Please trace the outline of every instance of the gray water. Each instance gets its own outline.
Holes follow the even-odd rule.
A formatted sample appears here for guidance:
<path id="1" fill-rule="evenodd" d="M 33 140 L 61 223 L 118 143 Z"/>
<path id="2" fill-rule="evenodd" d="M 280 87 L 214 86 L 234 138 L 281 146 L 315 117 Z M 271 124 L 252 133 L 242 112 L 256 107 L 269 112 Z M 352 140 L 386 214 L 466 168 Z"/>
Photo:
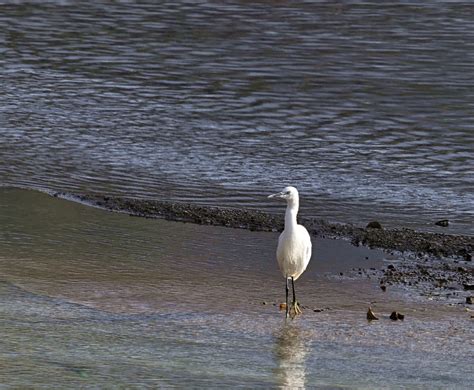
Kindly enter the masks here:
<path id="1" fill-rule="evenodd" d="M 284 280 L 278 272 L 274 255 L 278 234 L 137 218 L 106 212 L 31 191 L 0 189 L 0 371 L 0 388 L 219 388 L 226 387 L 264 388 L 439 389 L 470 388 L 474 379 L 472 371 L 472 320 L 462 307 L 414 301 L 392 286 L 383 294 L 376 281 L 351 273 L 352 267 L 380 267 L 387 262 L 382 251 L 351 247 L 350 243 L 313 237 L 315 250 L 308 269 L 296 283 L 298 299 L 305 307 L 303 315 L 287 323 L 277 305 L 284 300 Z M 368 323 L 364 315 L 370 303 L 381 320 Z M 393 322 L 387 318 L 393 309 L 405 313 L 405 322 Z"/>
<path id="2" fill-rule="evenodd" d="M 0 8 L 0 181 L 4 185 L 55 190 L 84 191 L 225 206 L 249 207 L 277 211 L 265 196 L 290 183 L 300 188 L 304 215 L 364 225 L 374 218 L 389 226 L 405 226 L 440 231 L 432 222 L 447 217 L 452 223 L 447 232 L 473 234 L 474 188 L 474 6 L 453 2 L 302 2 L 190 1 L 168 2 L 63 1 L 2 1 Z"/>

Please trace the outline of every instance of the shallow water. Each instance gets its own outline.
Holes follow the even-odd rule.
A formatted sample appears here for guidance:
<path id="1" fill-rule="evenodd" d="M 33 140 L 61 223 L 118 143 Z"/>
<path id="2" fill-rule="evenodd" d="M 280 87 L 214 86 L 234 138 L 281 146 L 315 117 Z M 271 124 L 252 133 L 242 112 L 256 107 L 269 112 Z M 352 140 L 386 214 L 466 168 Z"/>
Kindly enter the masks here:
<path id="1" fill-rule="evenodd" d="M 59 190 L 84 191 L 227 206 L 241 206 L 277 211 L 277 206 L 264 197 L 289 183 L 298 186 L 304 197 L 304 215 L 365 225 L 369 220 L 378 219 L 385 225 L 473 234 L 474 142 L 473 111 L 474 50 L 473 7 L 451 2 L 334 4 L 330 2 L 248 2 L 244 1 L 154 2 L 107 2 L 79 3 L 66 1 L 40 2 L 15 1 L 0 5 L 0 82 L 3 88 L 0 97 L 0 182 L 9 185 Z M 433 226 L 433 221 L 448 218 L 452 223 L 448 230 Z"/>
<path id="2" fill-rule="evenodd" d="M 300 318 L 286 323 L 275 305 L 284 299 L 284 283 L 276 268 L 274 257 L 277 234 L 230 229 L 137 218 L 102 211 L 35 192 L 3 189 L 0 193 L 0 332 L 0 384 L 21 388 L 34 384 L 35 388 L 68 387 L 162 386 L 219 388 L 226 385 L 258 388 L 299 386 L 310 388 L 468 388 L 474 378 L 469 368 L 472 364 L 472 320 L 461 309 L 430 303 L 415 303 L 396 290 L 383 294 L 374 281 L 351 275 L 352 267 L 380 267 L 384 262 L 384 253 L 364 248 L 355 248 L 344 242 L 313 238 L 315 253 L 308 269 L 297 283 L 298 300 L 308 307 Z M 369 301 L 382 319 L 369 325 L 364 316 Z M 394 309 L 406 314 L 405 322 L 392 322 L 386 317 Z M 339 271 L 348 277 L 338 278 Z M 325 311 L 313 312 L 314 307 Z"/>

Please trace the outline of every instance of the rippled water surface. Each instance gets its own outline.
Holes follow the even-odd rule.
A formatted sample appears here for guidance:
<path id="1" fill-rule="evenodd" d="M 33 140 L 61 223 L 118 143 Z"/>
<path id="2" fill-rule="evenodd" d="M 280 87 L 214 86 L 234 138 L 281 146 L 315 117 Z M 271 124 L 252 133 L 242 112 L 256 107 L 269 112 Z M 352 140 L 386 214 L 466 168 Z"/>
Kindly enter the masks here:
<path id="1" fill-rule="evenodd" d="M 264 196 L 289 183 L 298 186 L 304 197 L 304 214 L 337 221 L 363 224 L 374 218 L 387 225 L 434 229 L 433 222 L 444 217 L 453 221 L 448 232 L 473 234 L 474 140 L 474 6 L 451 2 L 364 2 L 359 4 L 285 1 L 73 2 L 68 0 L 40 2 L 13 1 L 0 2 L 0 182 L 5 185 L 102 193 L 274 210 Z"/>
<path id="2" fill-rule="evenodd" d="M 215 388 L 242 386 L 248 388 L 468 388 L 474 379 L 472 369 L 472 321 L 462 308 L 414 302 L 397 293 L 393 287 L 383 294 L 376 282 L 360 278 L 337 278 L 340 271 L 346 275 L 354 267 L 381 266 L 384 255 L 379 251 L 352 247 L 349 243 L 313 238 L 315 252 L 307 271 L 297 282 L 298 299 L 307 307 L 301 317 L 287 323 L 276 305 L 284 299 L 284 283 L 273 257 L 278 233 L 262 233 L 137 218 L 106 212 L 34 192 L 0 189 L 0 359 L 0 384 L 14 388 L 129 388 L 184 387 Z M 378 322 L 368 323 L 364 315 L 370 301 L 380 318 Z M 406 314 L 405 322 L 393 322 L 387 318 L 392 309 Z"/>

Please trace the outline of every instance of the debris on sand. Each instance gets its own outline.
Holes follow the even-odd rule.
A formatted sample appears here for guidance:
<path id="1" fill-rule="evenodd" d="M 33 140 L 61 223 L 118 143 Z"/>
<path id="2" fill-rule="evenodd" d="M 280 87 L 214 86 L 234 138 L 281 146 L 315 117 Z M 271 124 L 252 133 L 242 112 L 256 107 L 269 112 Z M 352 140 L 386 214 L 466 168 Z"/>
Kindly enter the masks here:
<path id="1" fill-rule="evenodd" d="M 470 296 L 466 297 L 466 304 L 474 304 L 474 297 Z"/>
<path id="2" fill-rule="evenodd" d="M 405 316 L 399 312 L 393 311 L 390 316 L 389 318 L 394 321 L 400 320 L 403 321 Z"/>
<path id="3" fill-rule="evenodd" d="M 286 303 L 280 303 L 279 308 L 280 311 L 286 310 Z"/>
<path id="4" fill-rule="evenodd" d="M 374 320 L 378 320 L 380 318 L 376 317 L 376 316 L 370 307 L 369 306 L 367 313 L 367 320 L 370 321 Z"/>

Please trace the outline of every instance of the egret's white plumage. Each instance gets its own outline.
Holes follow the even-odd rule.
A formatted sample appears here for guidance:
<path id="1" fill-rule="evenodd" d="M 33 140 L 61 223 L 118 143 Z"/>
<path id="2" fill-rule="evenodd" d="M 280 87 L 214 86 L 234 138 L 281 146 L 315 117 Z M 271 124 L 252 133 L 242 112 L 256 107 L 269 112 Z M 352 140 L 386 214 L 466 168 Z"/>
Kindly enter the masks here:
<path id="1" fill-rule="evenodd" d="M 287 200 L 287 208 L 285 214 L 285 227 L 279 238 L 277 250 L 277 259 L 279 267 L 286 280 L 287 284 L 286 290 L 287 294 L 287 316 L 288 314 L 288 279 L 291 279 L 293 284 L 293 307 L 295 314 L 299 314 L 300 310 L 296 301 L 294 286 L 294 281 L 297 280 L 307 267 L 311 257 L 312 246 L 310 236 L 305 227 L 297 223 L 297 217 L 299 206 L 299 196 L 296 188 L 290 186 L 284 188 L 281 192 L 269 196 L 269 198 L 278 197 Z"/>

